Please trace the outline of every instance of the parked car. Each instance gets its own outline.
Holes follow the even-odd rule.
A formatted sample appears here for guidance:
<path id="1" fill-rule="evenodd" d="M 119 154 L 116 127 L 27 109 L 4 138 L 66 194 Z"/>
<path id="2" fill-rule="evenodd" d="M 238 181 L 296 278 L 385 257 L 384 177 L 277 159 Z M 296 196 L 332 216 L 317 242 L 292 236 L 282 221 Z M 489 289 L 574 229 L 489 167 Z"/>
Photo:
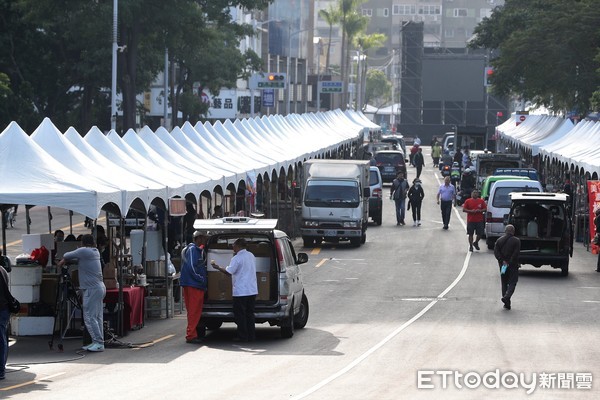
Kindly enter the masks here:
<path id="1" fill-rule="evenodd" d="M 407 154 L 406 147 L 406 143 L 402 135 L 387 135 L 382 137 L 383 138 L 379 141 L 382 143 L 390 143 L 395 145 L 396 146 L 395 150 L 401 150 L 406 158 Z"/>
<path id="2" fill-rule="evenodd" d="M 573 236 L 571 219 L 567 208 L 569 201 L 569 195 L 562 193 L 511 193 L 511 208 L 506 222 L 515 226 L 515 236 L 521 240 L 521 249 L 518 260 L 522 264 L 530 264 L 537 268 L 543 265 L 549 265 L 554 268 L 560 268 L 562 277 L 568 275 L 570 258 L 573 252 Z"/>
<path id="3" fill-rule="evenodd" d="M 279 326 L 283 338 L 293 337 L 294 330 L 304 328 L 309 317 L 309 305 L 303 284 L 301 271 L 299 265 L 308 262 L 308 255 L 304 253 L 296 253 L 289 237 L 283 232 L 276 229 L 277 219 L 259 219 L 244 217 L 225 217 L 217 219 L 197 219 L 194 224 L 195 229 L 209 234 L 205 248 L 208 260 L 215 260 L 218 265 L 225 266 L 229 265 L 233 255 L 232 246 L 236 239 L 243 238 L 248 242 L 248 250 L 256 256 L 256 263 L 258 291 L 255 306 L 255 323 L 268 323 L 272 326 Z M 234 322 L 231 277 L 214 269 L 208 262 L 208 288 L 204 303 L 201 321 L 202 328 L 217 329 L 225 322 Z"/>
<path id="4" fill-rule="evenodd" d="M 493 249 L 496 241 L 500 237 L 504 234 L 504 219 L 509 212 L 511 207 L 511 202 L 510 193 L 517 192 L 542 192 L 543 188 L 540 182 L 527 179 L 506 179 L 497 181 L 491 190 L 489 198 L 487 202 L 487 209 L 485 221 L 485 228 L 486 242 L 488 249 Z"/>
<path id="5" fill-rule="evenodd" d="M 531 180 L 527 177 L 516 176 L 506 175 L 493 175 L 487 177 L 483 182 L 481 186 L 481 197 L 486 201 L 488 201 L 491 190 L 496 182 L 504 180 Z"/>
<path id="6" fill-rule="evenodd" d="M 384 183 L 385 182 L 392 182 L 399 172 L 403 172 L 406 177 L 406 161 L 401 150 L 383 150 L 374 155 L 376 165 L 380 171 Z"/>
<path id="7" fill-rule="evenodd" d="M 382 225 L 383 192 L 383 182 L 379 168 L 375 166 L 370 167 L 369 183 L 370 187 L 369 208 L 369 215 L 377 225 Z"/>

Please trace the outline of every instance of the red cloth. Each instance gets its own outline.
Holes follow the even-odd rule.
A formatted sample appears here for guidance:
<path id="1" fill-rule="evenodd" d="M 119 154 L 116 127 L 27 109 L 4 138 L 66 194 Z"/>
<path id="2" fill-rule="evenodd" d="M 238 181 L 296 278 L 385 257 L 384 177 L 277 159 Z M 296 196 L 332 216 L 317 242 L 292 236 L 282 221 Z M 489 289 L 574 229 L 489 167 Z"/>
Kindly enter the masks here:
<path id="1" fill-rule="evenodd" d="M 124 305 L 123 320 L 123 325 L 124 331 L 129 331 L 136 327 L 142 327 L 144 322 L 144 298 L 145 292 L 143 287 L 123 287 L 123 301 Z M 107 289 L 104 301 L 106 303 L 118 303 L 118 297 L 119 289 Z"/>
<path id="2" fill-rule="evenodd" d="M 187 317 L 186 340 L 191 340 L 197 338 L 198 334 L 196 329 L 200 321 L 203 307 L 204 297 L 204 291 L 190 286 L 183 286 L 183 294 L 187 313 Z"/>
<path id="3" fill-rule="evenodd" d="M 463 210 L 478 210 L 483 211 L 487 208 L 486 204 L 484 200 L 480 198 L 475 199 L 469 198 L 463 203 Z M 478 212 L 476 213 L 467 213 L 467 222 L 484 222 L 484 212 Z"/>

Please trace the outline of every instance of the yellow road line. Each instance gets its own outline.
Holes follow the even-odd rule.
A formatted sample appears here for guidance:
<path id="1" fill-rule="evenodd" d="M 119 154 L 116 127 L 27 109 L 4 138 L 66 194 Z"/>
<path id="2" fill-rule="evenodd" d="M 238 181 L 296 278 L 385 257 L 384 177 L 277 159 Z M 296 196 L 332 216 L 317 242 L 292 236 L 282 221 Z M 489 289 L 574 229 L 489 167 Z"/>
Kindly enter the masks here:
<path id="1" fill-rule="evenodd" d="M 171 338 L 175 336 L 174 334 L 171 334 L 158 339 L 154 340 L 151 342 L 137 346 L 134 350 L 148 347 L 160 342 Z"/>
<path id="2" fill-rule="evenodd" d="M 33 384 L 36 384 L 40 382 L 46 381 L 52 378 L 62 375 L 66 374 L 66 372 L 62 372 L 56 374 L 45 377 L 46 378 L 37 379 L 8 387 L 0 388 L 0 391 L 6 391 L 14 389 Z"/>
<path id="3" fill-rule="evenodd" d="M 322 259 L 315 267 L 316 268 L 318 268 L 324 264 L 327 260 L 326 258 Z"/>
<path id="4" fill-rule="evenodd" d="M 313 255 L 318 255 L 320 253 L 321 249 L 322 248 L 314 248 L 311 252 L 310 254 Z"/>

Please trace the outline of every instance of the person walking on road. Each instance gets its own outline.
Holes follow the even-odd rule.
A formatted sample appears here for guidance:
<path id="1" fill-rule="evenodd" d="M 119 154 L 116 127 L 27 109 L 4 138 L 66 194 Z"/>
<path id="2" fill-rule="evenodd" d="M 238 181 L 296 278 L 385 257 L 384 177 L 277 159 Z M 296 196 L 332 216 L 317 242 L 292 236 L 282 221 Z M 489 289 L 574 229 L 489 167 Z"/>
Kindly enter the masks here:
<path id="1" fill-rule="evenodd" d="M 200 336 L 198 333 L 198 326 L 201 318 L 204 300 L 204 295 L 207 288 L 207 269 L 204 248 L 206 237 L 200 230 L 193 233 L 193 242 L 188 244 L 182 251 L 181 256 L 181 268 L 180 285 L 183 289 L 183 294 L 187 315 L 186 342 L 193 344 L 201 344 L 204 331 L 200 329 Z"/>
<path id="2" fill-rule="evenodd" d="M 463 210 L 467 215 L 467 232 L 469 244 L 469 251 L 472 252 L 474 248 L 480 251 L 479 242 L 480 238 L 483 236 L 485 225 L 484 216 L 487 210 L 487 206 L 485 201 L 479 197 L 479 191 L 474 189 L 471 193 L 471 197 L 466 200 L 463 205 Z M 473 236 L 476 232 L 476 238 L 473 242 Z"/>
<path id="3" fill-rule="evenodd" d="M 256 261 L 255 257 L 251 252 L 247 251 L 247 243 L 245 239 L 239 238 L 233 244 L 234 257 L 231 260 L 230 265 L 224 268 L 216 264 L 214 260 L 211 260 L 211 266 L 216 269 L 232 277 L 232 287 L 234 319 L 237 326 L 237 337 L 235 340 L 243 342 L 250 342 L 255 340 L 255 316 L 254 312 L 256 295 L 258 294 L 256 275 Z"/>
<path id="4" fill-rule="evenodd" d="M 444 178 L 444 182 L 439 188 L 436 196 L 437 200 L 437 204 L 441 206 L 441 210 L 443 225 L 443 229 L 446 230 L 449 228 L 449 225 L 453 202 L 455 201 L 456 195 L 456 191 L 455 186 L 451 184 L 451 180 L 449 176 Z"/>
<path id="5" fill-rule="evenodd" d="M 442 147 L 440 143 L 436 141 L 433 145 L 431 150 L 431 154 L 433 161 L 433 166 L 435 167 L 439 167 L 439 162 L 443 151 Z"/>
<path id="6" fill-rule="evenodd" d="M 416 168 L 416 178 L 419 178 L 421 174 L 423 166 L 425 165 L 424 158 L 421 147 L 419 147 L 413 158 L 413 163 Z"/>
<path id="7" fill-rule="evenodd" d="M 394 200 L 396 209 L 396 213 L 397 225 L 405 225 L 405 202 L 407 194 L 409 190 L 409 186 L 408 182 L 404 178 L 404 174 L 400 171 L 392 183 L 390 195 L 390 199 Z"/>
<path id="8" fill-rule="evenodd" d="M 514 236 L 515 230 L 514 226 L 510 224 L 505 227 L 505 234 L 495 242 L 494 254 L 500 268 L 502 301 L 505 309 L 511 310 L 511 298 L 514 293 L 518 280 L 518 270 L 520 266 L 519 261 L 519 254 L 521 246 L 520 240 Z"/>
<path id="9" fill-rule="evenodd" d="M 413 184 L 410 188 L 407 195 L 409 201 L 408 206 L 408 210 L 412 208 L 413 226 L 421 226 L 421 209 L 422 201 L 424 197 L 424 191 L 421 185 L 422 184 L 421 179 L 417 178 L 413 180 Z"/>

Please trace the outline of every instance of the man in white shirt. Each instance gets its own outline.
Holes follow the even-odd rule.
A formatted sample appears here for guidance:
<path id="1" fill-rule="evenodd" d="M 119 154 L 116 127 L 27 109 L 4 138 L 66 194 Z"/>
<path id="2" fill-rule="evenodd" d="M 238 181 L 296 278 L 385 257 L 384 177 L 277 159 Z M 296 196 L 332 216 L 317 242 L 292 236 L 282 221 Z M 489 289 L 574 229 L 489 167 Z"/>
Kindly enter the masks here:
<path id="1" fill-rule="evenodd" d="M 246 342 L 255 340 L 255 323 L 254 308 L 256 296 L 258 293 L 256 275 L 256 262 L 255 257 L 251 252 L 247 251 L 247 244 L 246 239 L 240 238 L 234 242 L 233 247 L 234 255 L 229 265 L 225 268 L 219 266 L 212 260 L 211 265 L 216 269 L 231 276 L 233 289 L 232 291 L 234 316 L 237 327 L 237 336 L 236 340 Z"/>

